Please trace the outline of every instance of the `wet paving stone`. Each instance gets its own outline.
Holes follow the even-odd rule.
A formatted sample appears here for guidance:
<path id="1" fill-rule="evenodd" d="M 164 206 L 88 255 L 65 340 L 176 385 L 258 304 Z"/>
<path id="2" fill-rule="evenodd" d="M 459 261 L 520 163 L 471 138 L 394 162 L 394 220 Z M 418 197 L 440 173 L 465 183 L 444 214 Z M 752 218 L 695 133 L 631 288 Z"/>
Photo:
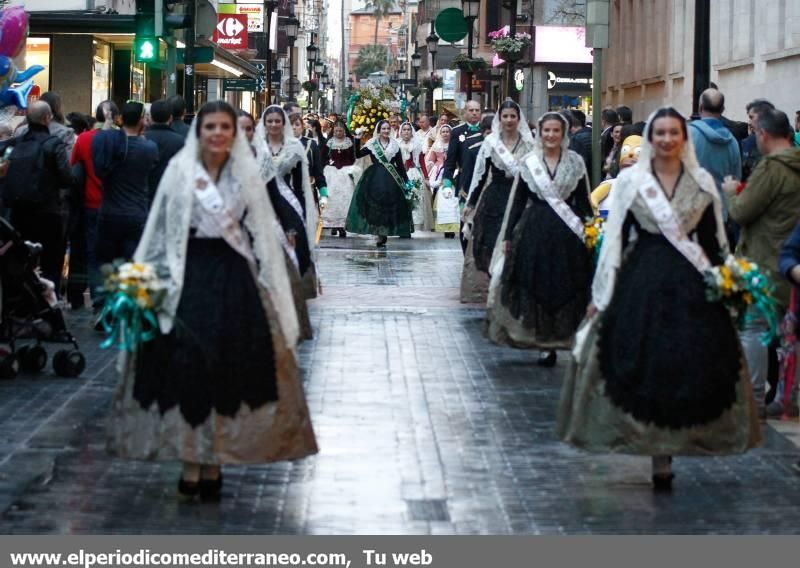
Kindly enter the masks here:
<path id="1" fill-rule="evenodd" d="M 100 337 L 89 328 L 88 314 L 69 313 L 69 321 L 87 356 L 89 366 L 81 379 L 58 379 L 51 372 L 0 382 L 0 529 L 3 533 L 260 534 L 719 534 L 797 533 L 800 522 L 800 478 L 791 468 L 800 457 L 787 422 L 766 430 L 764 447 L 743 456 L 675 459 L 676 485 L 672 495 L 652 494 L 647 457 L 588 455 L 557 442 L 553 431 L 565 357 L 553 370 L 535 366 L 536 353 L 492 346 L 481 336 L 483 309 L 458 303 L 461 255 L 457 241 L 416 234 L 414 239 L 390 239 L 387 251 L 375 251 L 373 239 L 325 239 L 318 260 L 325 293 L 311 307 L 316 337 L 299 348 L 308 399 L 321 451 L 317 456 L 293 463 L 226 468 L 222 503 L 185 505 L 174 499 L 180 464 L 121 461 L 105 453 L 105 423 L 116 382 L 113 351 L 99 350 Z"/>

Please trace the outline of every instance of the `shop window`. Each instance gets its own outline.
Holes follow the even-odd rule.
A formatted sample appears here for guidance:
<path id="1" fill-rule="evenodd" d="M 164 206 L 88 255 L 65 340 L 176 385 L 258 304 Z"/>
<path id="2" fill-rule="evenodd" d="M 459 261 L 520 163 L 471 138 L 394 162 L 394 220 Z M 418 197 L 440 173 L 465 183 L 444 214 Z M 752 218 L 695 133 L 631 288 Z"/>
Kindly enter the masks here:
<path id="1" fill-rule="evenodd" d="M 51 38 L 29 37 L 26 42 L 26 51 L 24 64 L 26 69 L 34 65 L 42 65 L 45 69 L 34 76 L 34 85 L 39 88 L 37 94 L 35 88 L 33 93 L 36 97 L 48 91 L 50 87 L 50 68 Z"/>
<path id="2" fill-rule="evenodd" d="M 93 40 L 94 53 L 93 60 L 92 93 L 92 103 L 91 107 L 92 113 L 98 107 L 100 103 L 110 98 L 111 58 L 111 47 L 107 44 L 97 40 Z"/>
<path id="3" fill-rule="evenodd" d="M 130 99 L 145 102 L 145 97 L 146 78 L 145 69 L 145 63 L 134 62 L 131 66 L 131 82 Z"/>

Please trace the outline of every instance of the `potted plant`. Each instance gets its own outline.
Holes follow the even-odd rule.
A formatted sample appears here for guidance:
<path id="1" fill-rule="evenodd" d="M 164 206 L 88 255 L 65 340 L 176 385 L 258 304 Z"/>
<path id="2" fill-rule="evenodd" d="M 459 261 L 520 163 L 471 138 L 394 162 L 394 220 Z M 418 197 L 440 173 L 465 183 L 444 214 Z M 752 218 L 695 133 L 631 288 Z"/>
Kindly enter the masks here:
<path id="1" fill-rule="evenodd" d="M 301 86 L 303 90 L 305 90 L 310 93 L 315 92 L 318 88 L 318 84 L 316 80 L 309 80 L 311 81 L 307 81 L 303 82 Z"/>
<path id="2" fill-rule="evenodd" d="M 450 69 L 458 69 L 462 71 L 475 73 L 485 69 L 488 67 L 488 63 L 482 58 L 471 58 L 465 54 L 461 53 L 454 58 Z"/>
<path id="3" fill-rule="evenodd" d="M 443 81 L 441 77 L 437 75 L 433 75 L 432 77 L 427 77 L 422 80 L 422 86 L 426 89 L 434 90 L 443 86 Z"/>
<path id="4" fill-rule="evenodd" d="M 530 46 L 532 38 L 531 35 L 523 32 L 516 33 L 512 35 L 508 26 L 506 26 L 498 30 L 488 34 L 493 48 L 498 55 L 503 59 L 510 62 L 518 61 L 524 57 L 526 49 Z"/>
<path id="5" fill-rule="evenodd" d="M 407 94 L 408 93 L 414 98 L 418 97 L 423 91 L 423 89 L 419 87 L 411 87 L 406 89 Z"/>

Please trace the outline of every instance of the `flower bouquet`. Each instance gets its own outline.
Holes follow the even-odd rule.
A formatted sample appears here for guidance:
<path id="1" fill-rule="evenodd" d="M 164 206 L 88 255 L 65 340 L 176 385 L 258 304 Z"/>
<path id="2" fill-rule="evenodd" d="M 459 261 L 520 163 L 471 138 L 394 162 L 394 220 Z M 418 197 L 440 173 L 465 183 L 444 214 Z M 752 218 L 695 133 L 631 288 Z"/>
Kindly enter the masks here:
<path id="1" fill-rule="evenodd" d="M 106 277 L 104 289 L 108 295 L 100 316 L 100 321 L 108 337 L 100 346 L 107 349 L 119 342 L 119 348 L 133 353 L 140 344 L 154 339 L 158 333 L 157 313 L 166 295 L 166 287 L 163 279 L 158 276 L 153 265 L 146 263 L 119 262 L 112 265 L 103 266 L 103 271 Z"/>
<path id="2" fill-rule="evenodd" d="M 365 143 L 371 136 L 379 120 L 388 119 L 391 114 L 394 95 L 390 88 L 379 88 L 373 85 L 368 85 L 367 87 L 360 89 L 351 97 L 350 106 L 348 110 L 348 126 Z"/>
<path id="3" fill-rule="evenodd" d="M 586 246 L 593 255 L 595 262 L 597 261 L 602 244 L 604 232 L 604 224 L 605 220 L 603 217 L 597 216 L 595 217 L 589 218 L 584 221 L 584 242 Z"/>
<path id="4" fill-rule="evenodd" d="M 407 180 L 404 186 L 405 197 L 412 210 L 417 209 L 420 204 L 422 197 L 421 193 L 423 189 L 421 179 Z"/>
<path id="5" fill-rule="evenodd" d="M 532 39 L 531 35 L 523 32 L 519 32 L 512 35 L 508 25 L 498 30 L 491 32 L 488 35 L 494 50 L 500 57 L 506 61 L 512 62 L 520 60 L 524 55 L 524 50 L 530 46 Z"/>
<path id="6" fill-rule="evenodd" d="M 713 267 L 705 273 L 706 293 L 708 301 L 724 303 L 740 330 L 744 326 L 748 318 L 748 312 L 751 307 L 763 316 L 768 323 L 769 329 L 761 341 L 767 344 L 777 336 L 778 328 L 777 304 L 773 296 L 774 287 L 756 264 L 744 258 L 739 258 L 729 254 L 722 265 Z"/>

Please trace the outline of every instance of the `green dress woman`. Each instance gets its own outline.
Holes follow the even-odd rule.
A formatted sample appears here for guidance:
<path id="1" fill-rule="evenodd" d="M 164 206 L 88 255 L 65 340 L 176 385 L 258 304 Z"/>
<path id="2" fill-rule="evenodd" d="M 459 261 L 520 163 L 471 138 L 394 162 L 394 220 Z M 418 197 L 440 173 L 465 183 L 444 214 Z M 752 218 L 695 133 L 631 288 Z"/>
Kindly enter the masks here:
<path id="1" fill-rule="evenodd" d="M 388 121 L 382 121 L 377 124 L 374 136 L 358 151 L 358 157 L 370 156 L 373 164 L 366 169 L 355 190 L 346 221 L 346 230 L 352 233 L 378 235 L 377 247 L 384 247 L 388 236 L 409 237 L 414 230 L 411 206 L 406 197 L 405 184 L 408 179 L 403 164 L 399 144 L 390 135 L 391 130 Z"/>

